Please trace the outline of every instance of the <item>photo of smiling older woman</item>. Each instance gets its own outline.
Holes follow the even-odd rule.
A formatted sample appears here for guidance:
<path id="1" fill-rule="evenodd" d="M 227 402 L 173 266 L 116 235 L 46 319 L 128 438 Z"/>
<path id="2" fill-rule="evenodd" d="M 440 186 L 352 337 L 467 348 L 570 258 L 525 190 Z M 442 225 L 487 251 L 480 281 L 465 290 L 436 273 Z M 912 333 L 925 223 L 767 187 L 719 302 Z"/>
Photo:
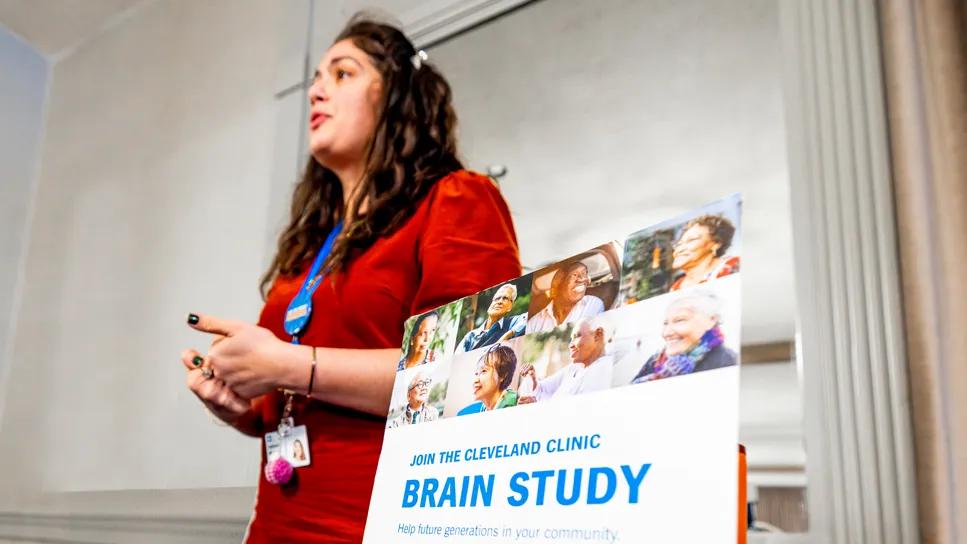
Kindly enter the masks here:
<path id="1" fill-rule="evenodd" d="M 460 339 L 456 346 L 456 353 L 464 353 L 502 341 L 506 341 L 524 334 L 527 323 L 527 312 L 531 298 L 531 275 L 525 275 L 470 296 L 464 299 L 460 322 L 460 328 L 457 335 Z"/>
<path id="2" fill-rule="evenodd" d="M 445 404 L 442 411 L 442 417 L 446 418 L 506 408 L 517 405 L 518 368 L 522 357 L 522 348 L 525 337 L 517 337 L 468 352 L 455 354 L 450 362 L 450 372 Z"/>
<path id="3" fill-rule="evenodd" d="M 620 245 L 613 241 L 534 273 L 530 313 L 526 329 L 528 334 L 545 332 L 562 325 L 575 323 L 582 319 L 591 318 L 611 308 L 617 299 L 621 262 L 619 255 Z"/>
<path id="4" fill-rule="evenodd" d="M 515 406 L 518 402 L 518 397 L 511 385 L 514 380 L 518 361 L 516 353 L 509 345 L 501 344 L 495 344 L 484 351 L 477 363 L 472 384 L 472 390 L 475 401 L 460 410 L 456 415 L 460 416 Z"/>
<path id="5" fill-rule="evenodd" d="M 726 255 L 731 245 L 736 229 L 732 222 L 721 215 L 706 214 L 693 219 L 686 224 L 674 246 L 672 254 L 672 266 L 676 273 L 676 279 L 669 290 L 674 291 L 687 287 L 702 284 L 712 279 L 724 277 L 739 271 L 739 255 Z"/>
<path id="6" fill-rule="evenodd" d="M 625 240 L 621 278 L 621 304 L 628 305 L 656 296 L 731 275 L 739 271 L 741 248 L 741 241 L 738 229 L 741 210 L 741 199 L 739 195 L 733 195 L 702 207 L 697 211 L 632 234 Z"/>
<path id="7" fill-rule="evenodd" d="M 712 291 L 704 289 L 694 289 L 673 298 L 667 306 L 661 331 L 663 345 L 659 351 L 650 356 L 630 382 L 641 383 L 649 381 L 736 365 L 739 361 L 736 352 L 726 346 L 722 323 L 720 298 Z"/>

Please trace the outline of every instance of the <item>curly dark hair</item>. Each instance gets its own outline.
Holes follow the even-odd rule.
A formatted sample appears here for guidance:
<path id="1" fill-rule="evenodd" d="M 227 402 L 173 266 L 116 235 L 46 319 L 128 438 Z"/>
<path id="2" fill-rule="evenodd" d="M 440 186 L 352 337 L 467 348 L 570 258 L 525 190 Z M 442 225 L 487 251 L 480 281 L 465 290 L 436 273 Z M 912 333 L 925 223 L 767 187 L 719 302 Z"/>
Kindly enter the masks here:
<path id="1" fill-rule="evenodd" d="M 712 241 L 719 245 L 716 253 L 716 257 L 722 257 L 731 245 L 736 228 L 729 220 L 722 216 L 707 214 L 695 218 L 689 221 L 682 230 L 683 233 L 693 226 L 697 225 L 705 227 L 708 231 Z"/>
<path id="2" fill-rule="evenodd" d="M 497 376 L 497 384 L 500 391 L 504 391 L 510 386 L 513 379 L 517 364 L 517 357 L 513 349 L 506 345 L 501 344 L 497 344 L 488 349 L 480 360 L 485 364 L 489 364 L 494 370 Z"/>
<path id="3" fill-rule="evenodd" d="M 364 177 L 351 202 L 345 206 L 342 185 L 334 172 L 310 158 L 302 178 L 294 190 L 289 224 L 280 235 L 276 255 L 261 280 L 260 287 L 264 299 L 276 276 L 298 274 L 306 261 L 311 260 L 337 221 L 345 221 L 346 228 L 336 241 L 326 264 L 327 270 L 337 273 L 344 270 L 353 255 L 368 248 L 379 238 L 391 233 L 409 217 L 436 182 L 447 174 L 465 168 L 459 158 L 456 134 L 457 117 L 452 105 L 452 95 L 450 85 L 435 68 L 424 60 L 418 68 L 411 60 L 416 53 L 415 47 L 398 28 L 372 20 L 365 13 L 354 16 L 333 42 L 349 39 L 354 45 L 365 52 L 382 77 L 383 95 L 376 128 L 368 149 Z M 353 212 L 362 208 L 365 202 L 365 214 Z"/>

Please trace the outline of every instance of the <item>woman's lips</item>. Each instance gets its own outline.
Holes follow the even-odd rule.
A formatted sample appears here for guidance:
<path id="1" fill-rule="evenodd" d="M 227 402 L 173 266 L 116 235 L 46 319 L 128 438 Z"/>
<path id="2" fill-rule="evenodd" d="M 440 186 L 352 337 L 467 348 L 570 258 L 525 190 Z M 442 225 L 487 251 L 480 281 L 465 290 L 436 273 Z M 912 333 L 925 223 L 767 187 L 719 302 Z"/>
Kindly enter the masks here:
<path id="1" fill-rule="evenodd" d="M 310 129 L 313 130 L 317 129 L 322 124 L 327 120 L 328 120 L 329 116 L 319 112 L 313 112 L 310 117 Z"/>
<path id="2" fill-rule="evenodd" d="M 669 339 L 666 338 L 666 350 L 672 352 L 677 353 L 681 351 L 687 347 L 683 338 L 679 338 Z"/>

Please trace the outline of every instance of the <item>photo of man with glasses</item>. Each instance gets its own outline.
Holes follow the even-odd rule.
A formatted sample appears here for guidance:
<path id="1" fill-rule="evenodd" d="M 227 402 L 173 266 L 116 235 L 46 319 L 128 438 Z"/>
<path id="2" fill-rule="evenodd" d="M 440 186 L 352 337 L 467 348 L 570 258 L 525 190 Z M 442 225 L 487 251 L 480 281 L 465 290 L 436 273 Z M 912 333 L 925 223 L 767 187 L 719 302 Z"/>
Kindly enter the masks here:
<path id="1" fill-rule="evenodd" d="M 432 381 L 427 373 L 421 370 L 415 373 L 409 383 L 407 391 L 407 404 L 400 414 L 390 420 L 387 426 L 393 428 L 436 420 L 439 416 L 438 410 L 427 403 Z"/>

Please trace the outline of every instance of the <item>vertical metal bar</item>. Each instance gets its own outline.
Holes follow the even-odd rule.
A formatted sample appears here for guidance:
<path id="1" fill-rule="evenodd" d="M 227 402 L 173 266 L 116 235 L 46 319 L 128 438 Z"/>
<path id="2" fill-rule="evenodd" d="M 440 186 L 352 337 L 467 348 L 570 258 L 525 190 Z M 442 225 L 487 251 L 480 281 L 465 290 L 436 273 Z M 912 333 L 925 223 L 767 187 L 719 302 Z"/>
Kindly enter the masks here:
<path id="1" fill-rule="evenodd" d="M 308 89 L 313 64 L 312 53 L 316 0 L 308 0 L 308 8 L 306 34 L 306 41 L 303 66 L 303 75 L 300 89 L 304 92 Z M 300 178 L 306 161 L 307 151 L 308 100 L 303 98 L 301 108 L 302 114 L 300 119 L 299 128 L 298 147 L 296 157 L 296 179 Z"/>

